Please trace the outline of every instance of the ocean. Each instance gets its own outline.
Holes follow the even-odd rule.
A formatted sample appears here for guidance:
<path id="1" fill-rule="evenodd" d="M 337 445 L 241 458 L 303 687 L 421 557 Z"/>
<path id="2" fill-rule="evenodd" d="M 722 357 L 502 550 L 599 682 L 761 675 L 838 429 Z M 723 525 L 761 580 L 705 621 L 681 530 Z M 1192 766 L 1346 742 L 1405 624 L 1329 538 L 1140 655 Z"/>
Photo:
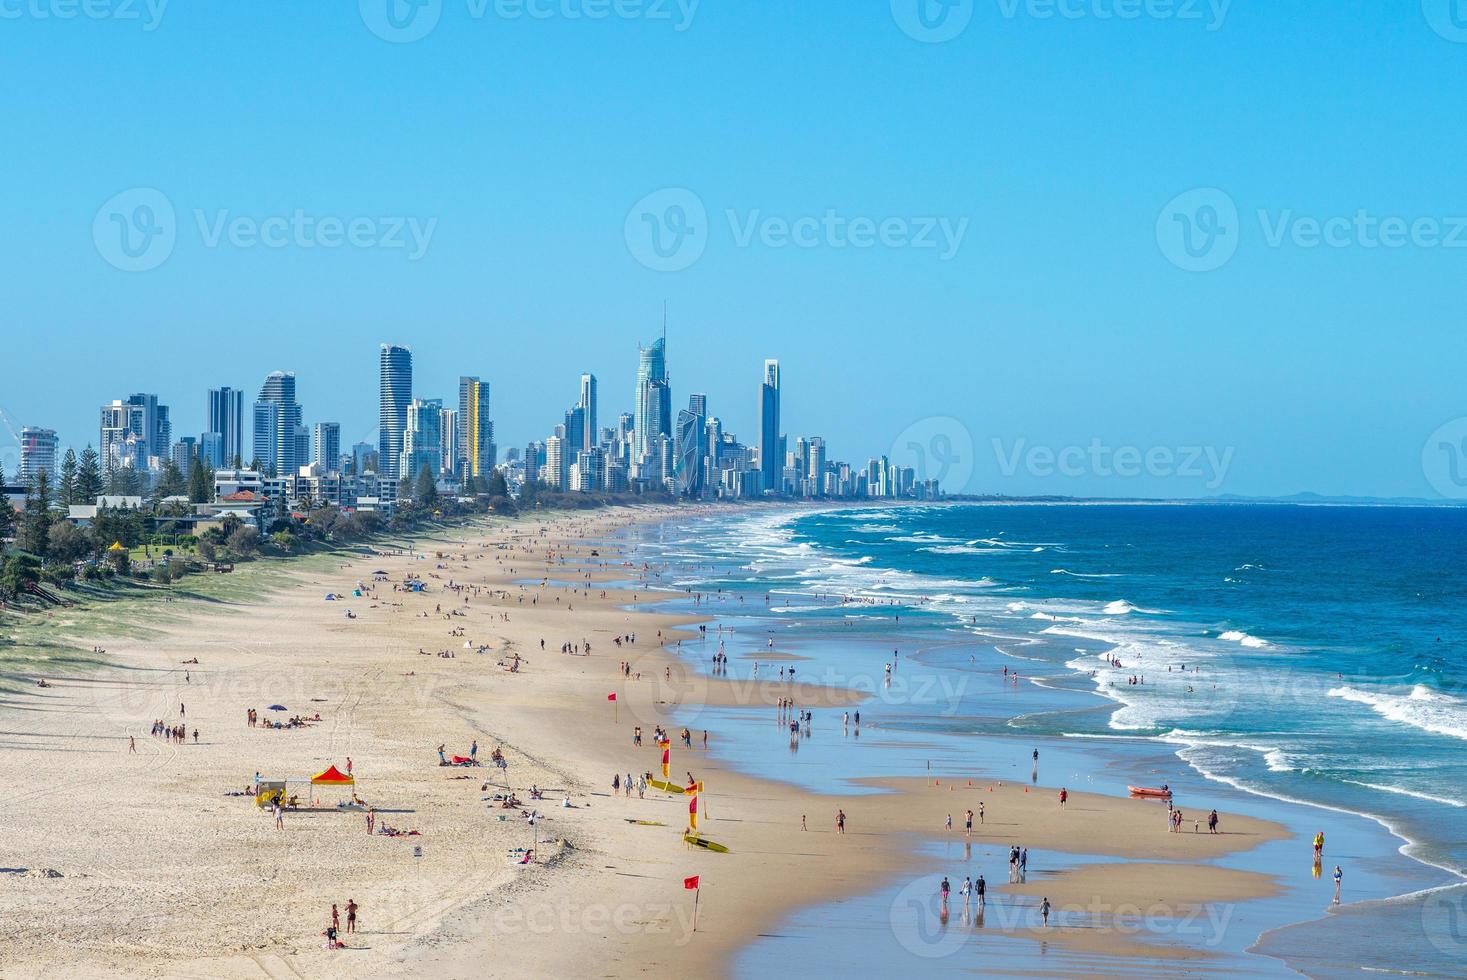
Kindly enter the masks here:
<path id="1" fill-rule="evenodd" d="M 859 761 L 840 740 L 815 738 L 763 765 L 764 773 L 827 791 L 861 774 L 908 773 L 933 756 L 1018 768 L 1014 740 L 1045 745 L 1045 756 L 1102 791 L 1124 790 L 1125 777 L 1204 781 L 1254 812 L 1310 829 L 1327 819 L 1367 851 L 1355 897 L 1387 903 L 1375 919 L 1409 918 L 1413 937 L 1436 930 L 1420 962 L 1451 976 L 1467 972 L 1467 936 L 1460 928 L 1461 890 L 1429 891 L 1460 879 L 1467 857 L 1467 646 L 1451 625 L 1457 602 L 1467 596 L 1467 509 L 1431 508 L 1016 503 L 752 511 L 679 521 L 640 533 L 639 556 L 661 568 L 660 588 L 726 628 L 736 674 L 770 642 L 802 656 L 801 677 L 863 688 L 871 693 Z M 781 735 L 755 710 L 724 709 L 717 714 L 754 750 L 777 749 Z M 1240 953 L 1267 929 L 1319 915 L 1313 894 L 1300 891 L 1236 945 Z M 1329 957 L 1289 964 L 1319 977 L 1337 975 Z M 1386 970 L 1408 955 L 1388 942 L 1371 947 Z M 707 661 L 706 643 L 683 651 L 694 665 Z M 884 664 L 907 660 L 889 682 Z M 690 592 L 717 596 L 694 604 Z"/>

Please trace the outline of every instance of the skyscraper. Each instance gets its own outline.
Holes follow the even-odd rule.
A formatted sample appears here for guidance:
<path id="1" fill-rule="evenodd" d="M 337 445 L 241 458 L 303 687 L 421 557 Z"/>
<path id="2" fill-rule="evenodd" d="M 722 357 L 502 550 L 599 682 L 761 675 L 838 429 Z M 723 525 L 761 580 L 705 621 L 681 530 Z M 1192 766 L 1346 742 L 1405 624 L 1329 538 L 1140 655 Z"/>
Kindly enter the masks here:
<path id="1" fill-rule="evenodd" d="M 460 457 L 459 438 L 460 433 L 459 414 L 456 409 L 444 408 L 440 410 L 440 463 L 442 475 L 453 476 L 459 472 L 457 462 Z"/>
<path id="2" fill-rule="evenodd" d="M 550 436 L 545 443 L 545 470 L 544 481 L 547 486 L 560 490 L 565 488 L 567 480 L 567 461 L 565 455 L 565 440 L 560 436 Z"/>
<path id="3" fill-rule="evenodd" d="M 102 407 L 99 441 L 104 469 L 122 465 L 142 470 L 148 468 L 153 460 L 166 458 L 171 447 L 171 426 L 168 419 L 168 407 L 159 404 L 156 394 L 134 393 L 125 400 L 116 400 Z"/>
<path id="4" fill-rule="evenodd" d="M 219 466 L 232 465 L 237 456 L 242 459 L 244 453 L 243 432 L 243 391 L 226 387 L 208 390 L 208 432 L 219 433 L 222 459 L 212 465 Z"/>
<path id="5" fill-rule="evenodd" d="M 460 480 L 464 482 L 477 477 L 486 479 L 496 463 L 493 442 L 493 425 L 490 409 L 490 385 L 476 377 L 463 376 L 459 378 L 458 443 L 458 467 Z"/>
<path id="6" fill-rule="evenodd" d="M 22 428 L 21 437 L 20 480 L 23 484 L 30 485 L 40 471 L 46 472 L 48 481 L 54 491 L 57 480 L 57 456 L 58 442 L 55 430 L 30 426 Z"/>
<path id="7" fill-rule="evenodd" d="M 339 472 L 341 468 L 340 424 L 333 422 L 320 422 L 315 425 L 315 454 L 314 461 L 325 472 Z"/>
<path id="8" fill-rule="evenodd" d="M 296 375 L 292 372 L 275 371 L 266 376 L 255 404 L 253 456 L 259 459 L 267 471 L 281 476 L 294 475 L 305 460 L 299 457 L 301 421 L 301 407 L 296 399 Z M 265 406 L 273 406 L 274 434 L 267 431 L 272 411 Z"/>
<path id="9" fill-rule="evenodd" d="M 706 427 L 706 395 L 696 394 L 690 396 L 688 409 L 680 412 L 677 420 L 674 469 L 677 491 L 680 495 L 699 496 L 703 492 L 707 442 Z"/>
<path id="10" fill-rule="evenodd" d="M 577 406 L 582 409 L 582 432 L 580 444 L 583 449 L 589 449 L 597 446 L 598 438 L 597 404 L 597 382 L 594 374 L 586 373 L 581 375 L 580 400 Z"/>
<path id="11" fill-rule="evenodd" d="M 415 479 L 425 467 L 436 481 L 442 469 L 442 431 L 443 411 L 441 399 L 412 400 L 409 406 L 399 469 L 402 478 Z"/>
<path id="12" fill-rule="evenodd" d="M 404 439 L 408 424 L 408 412 L 412 399 L 412 355 L 407 347 L 383 344 L 380 353 L 379 388 L 379 457 L 383 477 L 395 481 L 403 475 L 402 467 Z"/>
<path id="13" fill-rule="evenodd" d="M 780 369 L 778 360 L 767 359 L 764 366 L 764 376 L 760 391 L 760 425 L 759 456 L 762 481 L 765 492 L 781 492 L 783 481 L 784 455 L 780 437 Z"/>
<path id="14" fill-rule="evenodd" d="M 636 382 L 633 445 L 634 462 L 641 463 L 649 456 L 655 435 L 672 437 L 671 394 L 666 365 L 665 336 L 641 349 Z"/>

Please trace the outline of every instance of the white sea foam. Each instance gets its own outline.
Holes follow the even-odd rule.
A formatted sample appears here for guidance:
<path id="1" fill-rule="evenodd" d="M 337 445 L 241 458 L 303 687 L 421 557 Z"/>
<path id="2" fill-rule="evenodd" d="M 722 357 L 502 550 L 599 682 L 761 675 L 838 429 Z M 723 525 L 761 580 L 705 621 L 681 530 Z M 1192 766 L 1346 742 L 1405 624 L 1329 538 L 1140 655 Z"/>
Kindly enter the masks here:
<path id="1" fill-rule="evenodd" d="M 1085 579 L 1099 579 L 1121 577 L 1119 573 L 1084 573 L 1071 571 L 1063 568 L 1057 568 L 1050 571 L 1051 575 L 1061 575 Z"/>
<path id="2" fill-rule="evenodd" d="M 1261 648 L 1269 646 L 1268 641 L 1239 630 L 1230 630 L 1219 634 L 1219 639 L 1223 641 L 1240 643 L 1243 647 L 1256 648 Z"/>
<path id="3" fill-rule="evenodd" d="M 1425 801 L 1438 803 L 1458 808 L 1467 808 L 1467 801 L 1418 792 L 1402 787 L 1386 785 L 1348 779 L 1342 781 L 1352 784 L 1389 793 L 1411 797 Z"/>
<path id="4" fill-rule="evenodd" d="M 1416 685 L 1408 695 L 1365 690 L 1347 685 L 1330 689 L 1327 695 L 1348 701 L 1366 705 L 1384 718 L 1422 730 L 1455 738 L 1467 740 L 1467 703 L 1436 691 L 1426 685 Z"/>

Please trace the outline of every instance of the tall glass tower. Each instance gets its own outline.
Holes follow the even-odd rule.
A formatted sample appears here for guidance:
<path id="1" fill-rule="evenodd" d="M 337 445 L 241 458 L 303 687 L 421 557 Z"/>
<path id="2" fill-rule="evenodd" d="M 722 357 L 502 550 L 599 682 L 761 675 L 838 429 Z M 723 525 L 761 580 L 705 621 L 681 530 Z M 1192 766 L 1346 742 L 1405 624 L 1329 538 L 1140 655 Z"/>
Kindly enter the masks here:
<path id="1" fill-rule="evenodd" d="M 412 355 L 407 347 L 385 344 L 381 346 L 379 381 L 379 463 L 384 479 L 396 480 L 402 477 L 402 459 L 412 388 Z"/>
<path id="2" fill-rule="evenodd" d="M 301 426 L 301 408 L 296 397 L 296 375 L 292 372 L 275 371 L 266 377 L 256 402 L 254 455 L 259 458 L 268 471 L 281 476 L 295 474 L 299 466 L 307 464 L 308 460 L 298 459 L 297 431 Z M 275 430 L 273 434 L 266 431 L 269 425 L 265 420 L 271 413 L 269 406 L 274 406 L 273 419 Z"/>
<path id="3" fill-rule="evenodd" d="M 671 438 L 672 432 L 671 391 L 666 369 L 665 338 L 658 338 L 649 346 L 641 348 L 636 384 L 633 442 L 633 457 L 638 463 L 648 456 L 655 438 L 659 434 Z"/>
<path id="4" fill-rule="evenodd" d="M 582 409 L 582 433 L 579 445 L 586 449 L 594 448 L 598 443 L 597 414 L 597 380 L 593 374 L 587 373 L 581 376 L 580 399 L 578 407 Z"/>
<path id="5" fill-rule="evenodd" d="M 208 410 L 209 426 L 207 432 L 219 434 L 219 448 L 226 466 L 232 466 L 235 459 L 243 456 L 243 391 L 226 387 L 208 390 Z"/>
<path id="6" fill-rule="evenodd" d="M 759 443 L 761 476 L 764 491 L 779 493 L 782 489 L 784 462 L 780 436 L 780 368 L 778 360 L 770 359 L 765 361 L 764 376 L 760 391 L 760 436 Z"/>

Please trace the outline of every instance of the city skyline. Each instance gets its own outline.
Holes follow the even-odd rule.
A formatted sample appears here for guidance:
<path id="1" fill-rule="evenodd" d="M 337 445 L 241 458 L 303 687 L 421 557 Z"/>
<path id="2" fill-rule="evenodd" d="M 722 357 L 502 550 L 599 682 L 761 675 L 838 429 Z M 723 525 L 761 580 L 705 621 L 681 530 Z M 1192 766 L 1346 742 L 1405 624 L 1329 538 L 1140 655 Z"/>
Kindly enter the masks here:
<path id="1" fill-rule="evenodd" d="M 460 482 L 487 478 L 498 459 L 489 383 L 469 374 L 458 377 L 457 402 L 431 396 L 414 384 L 413 349 L 403 344 L 379 343 L 377 382 L 379 424 L 374 441 L 357 440 L 346 454 L 341 422 L 307 415 L 298 396 L 296 371 L 273 370 L 265 376 L 244 425 L 243 390 L 227 385 L 207 388 L 205 428 L 195 437 L 184 422 L 173 439 L 178 412 L 157 392 L 137 393 L 103 406 L 97 441 L 103 471 L 125 466 L 155 481 L 167 462 L 186 474 L 196 457 L 214 470 L 239 465 L 272 479 L 313 472 L 361 475 L 364 465 L 385 481 L 412 478 L 426 468 L 436 479 Z M 534 463 L 551 461 L 548 485 L 582 491 L 667 490 L 686 496 L 779 494 L 849 496 L 876 487 L 908 489 L 927 478 L 879 452 L 857 465 L 838 464 L 828 477 L 806 452 L 811 443 L 824 447 L 823 437 L 796 437 L 797 454 L 786 458 L 787 436 L 767 437 L 768 426 L 778 427 L 778 360 L 766 359 L 757 398 L 760 431 L 746 450 L 719 414 L 710 411 L 707 392 L 688 392 L 688 408 L 674 413 L 665 333 L 649 344 L 637 344 L 637 381 L 633 391 L 633 412 L 620 412 L 614 429 L 598 426 L 598 378 L 591 372 L 580 373 L 578 402 L 543 439 L 536 435 L 507 454 L 518 481 L 539 479 Z M 54 430 L 26 426 L 27 446 L 16 475 L 44 468 L 54 476 L 62 452 L 79 453 L 92 442 L 59 440 Z M 757 475 L 758 479 L 719 482 L 719 468 Z M 776 394 L 774 417 L 767 415 L 771 380 Z M 888 469 L 902 478 L 894 484 L 886 480 Z M 370 465 L 362 453 L 376 443 Z"/>

